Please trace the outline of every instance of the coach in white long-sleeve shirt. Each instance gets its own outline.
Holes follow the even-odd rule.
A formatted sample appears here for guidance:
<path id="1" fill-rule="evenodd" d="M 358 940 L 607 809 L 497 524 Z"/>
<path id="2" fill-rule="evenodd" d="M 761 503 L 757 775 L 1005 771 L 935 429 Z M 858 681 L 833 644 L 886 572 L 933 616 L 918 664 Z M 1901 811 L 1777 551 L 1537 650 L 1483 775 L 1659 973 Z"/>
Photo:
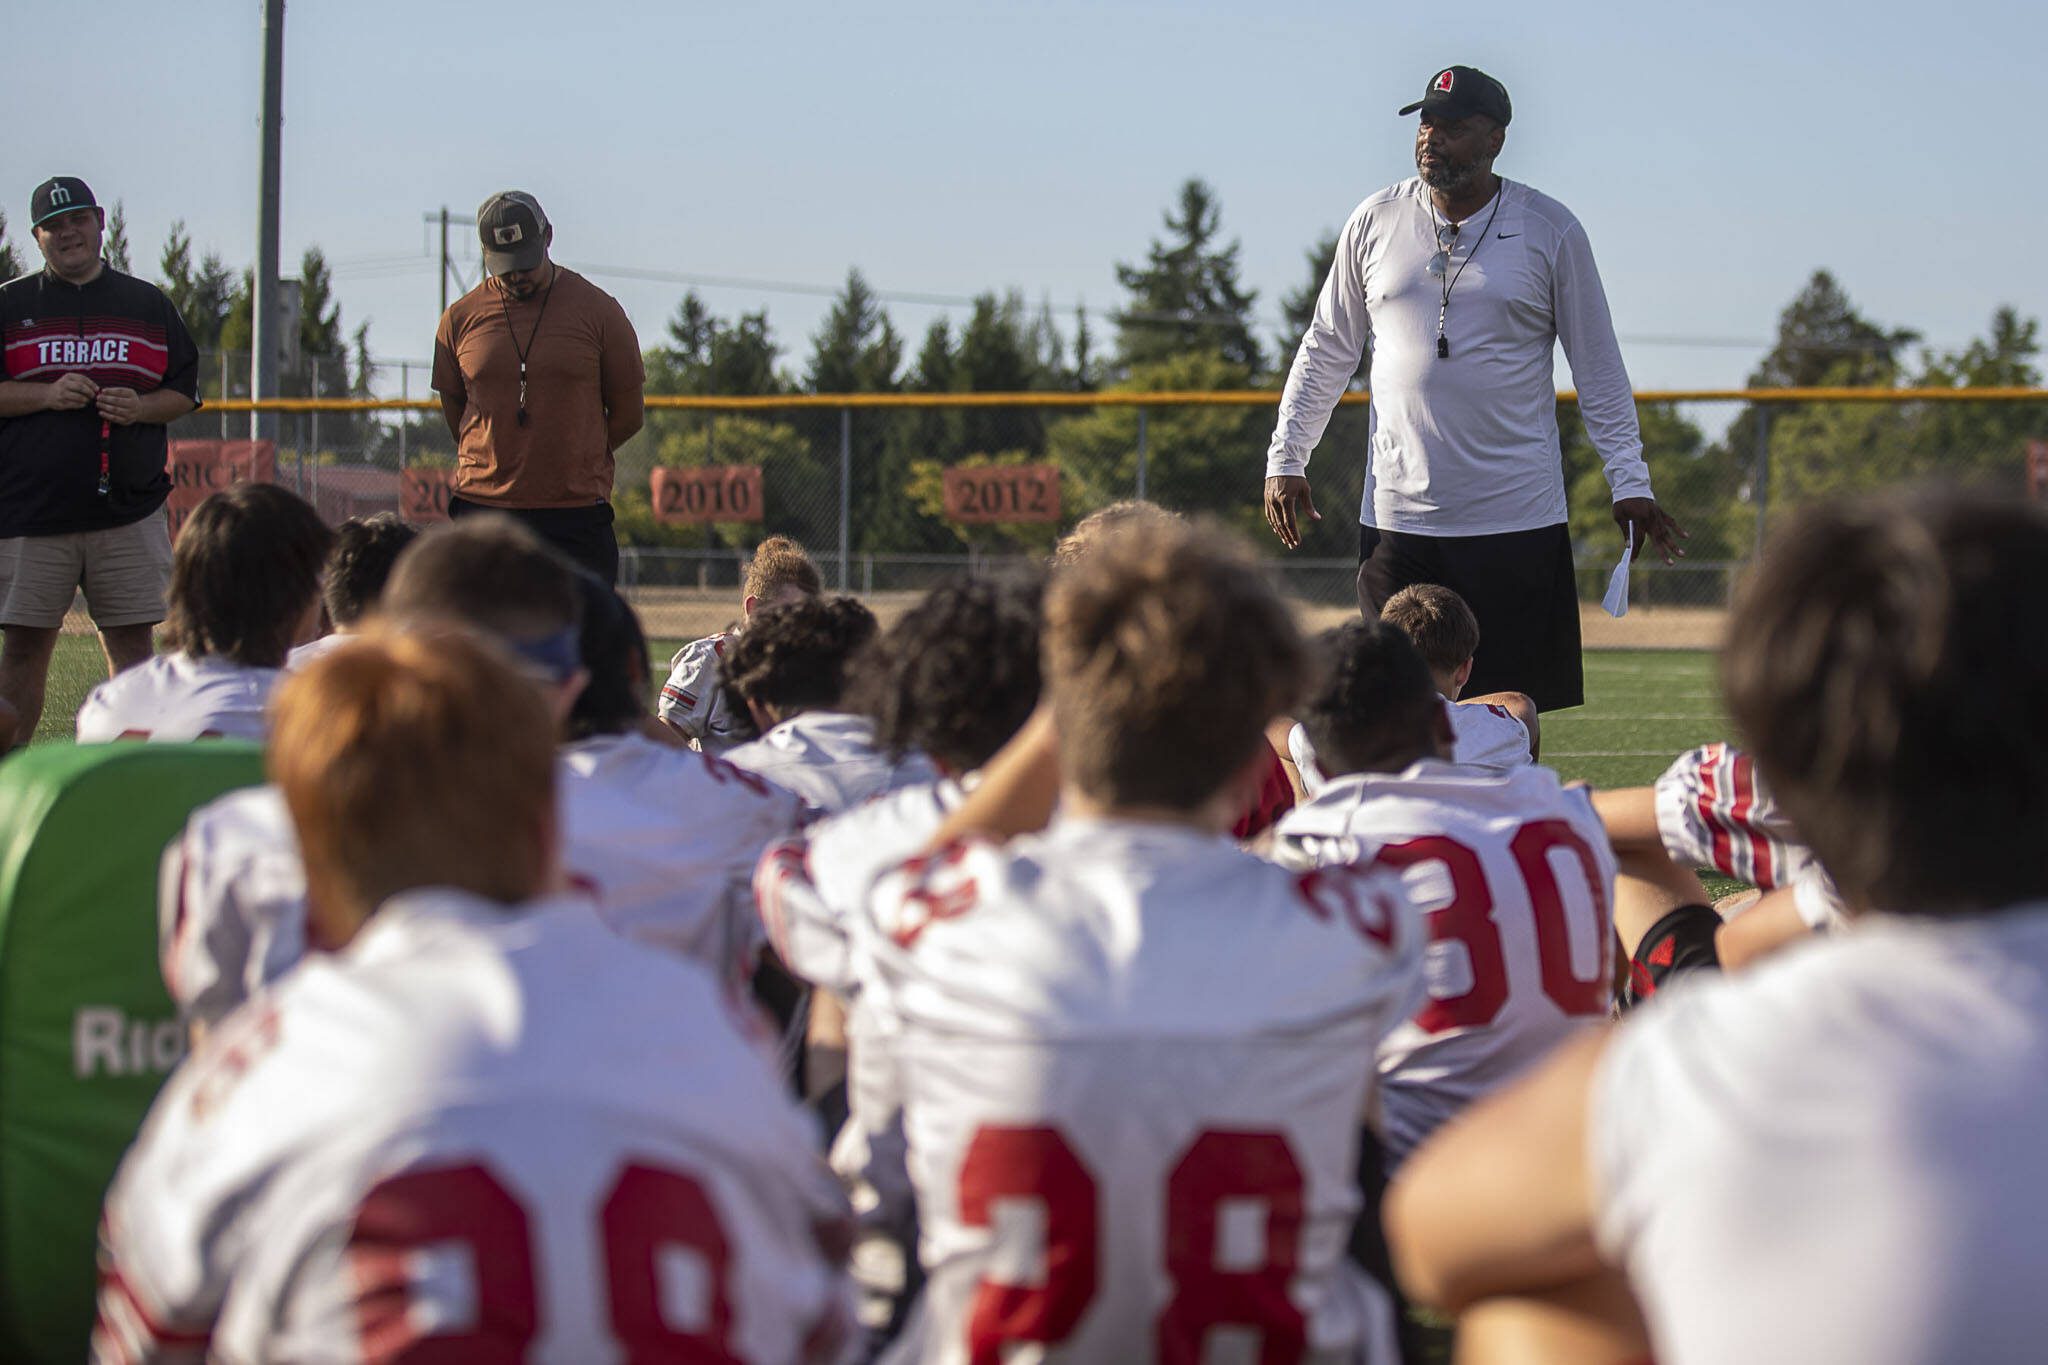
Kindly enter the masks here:
<path id="1" fill-rule="evenodd" d="M 1361 521 L 1360 600 L 1370 618 L 1396 590 L 1418 582 L 1440 582 L 1463 595 L 1480 618 L 1482 639 L 1472 686 L 1480 691 L 1521 690 L 1548 710 L 1582 701 L 1577 610 L 1553 383 L 1552 347 L 1562 341 L 1580 396 L 1580 411 L 1613 490 L 1616 521 L 1670 558 L 1683 531 L 1654 503 L 1627 376 L 1585 230 L 1557 200 L 1492 173 L 1512 110 L 1504 87 L 1476 69 L 1452 66 L 1434 75 L 1424 99 L 1400 112 L 1419 112 L 1417 176 L 1370 196 L 1352 213 L 1288 378 L 1268 455 L 1265 497 L 1268 522 L 1290 550 L 1299 544 L 1299 514 L 1315 516 L 1305 472 L 1311 453 L 1369 344 L 1372 448 Z"/>

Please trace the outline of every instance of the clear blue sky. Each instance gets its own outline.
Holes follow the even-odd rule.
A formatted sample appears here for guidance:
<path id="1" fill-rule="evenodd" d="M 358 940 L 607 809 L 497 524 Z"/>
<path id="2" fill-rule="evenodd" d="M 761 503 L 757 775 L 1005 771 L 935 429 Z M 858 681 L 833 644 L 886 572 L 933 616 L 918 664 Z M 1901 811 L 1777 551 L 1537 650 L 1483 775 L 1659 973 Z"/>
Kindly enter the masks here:
<path id="1" fill-rule="evenodd" d="M 1353 0 L 1143 3 L 1126 0 L 879 0 L 875 3 L 398 4 L 385 0 L 297 0 L 287 12 L 282 250 L 289 268 L 314 243 L 335 263 L 346 325 L 368 319 L 379 356 L 428 355 L 439 293 L 422 212 L 447 203 L 462 213 L 504 186 L 534 190 L 555 220 L 560 260 L 834 286 L 856 265 L 879 290 L 965 295 L 1002 287 L 1103 313 L 1121 302 L 1112 263 L 1140 258 L 1180 180 L 1198 174 L 1215 186 L 1270 334 L 1281 295 L 1304 279 L 1303 251 L 1366 194 L 1411 172 L 1412 121 L 1394 117 L 1441 64 L 1469 62 L 1504 80 L 1518 110 L 1499 169 L 1561 198 L 1589 227 L 1637 387 L 1738 384 L 1761 348 L 1657 343 L 1666 337 L 1761 339 L 1814 267 L 1831 267 L 1866 314 L 1952 348 L 1983 332 L 1997 304 L 2048 312 L 2048 179 L 2042 176 L 2039 58 L 2048 51 L 2048 8 L 2018 0 L 1845 6 L 1735 0 L 1717 7 L 1588 2 L 1390 6 Z M 48 173 L 75 172 L 126 207 L 139 270 L 149 274 L 172 219 L 237 266 L 254 258 L 260 2 L 100 0 L 11 10 L 0 65 L 11 134 L 0 158 L 0 199 L 22 248 L 29 190 Z M 789 368 L 799 371 L 825 300 L 749 288 L 700 289 L 721 315 L 766 306 Z M 652 342 L 684 287 L 594 272 Z M 893 302 L 889 310 L 912 350 L 937 308 Z M 473 279 L 474 238 L 460 240 Z"/>

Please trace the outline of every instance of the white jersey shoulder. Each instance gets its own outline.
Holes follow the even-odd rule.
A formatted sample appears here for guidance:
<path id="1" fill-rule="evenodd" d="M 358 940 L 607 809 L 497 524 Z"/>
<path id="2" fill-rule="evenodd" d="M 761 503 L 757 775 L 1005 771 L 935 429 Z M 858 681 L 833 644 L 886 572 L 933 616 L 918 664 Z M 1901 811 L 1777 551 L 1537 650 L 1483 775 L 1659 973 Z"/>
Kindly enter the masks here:
<path id="1" fill-rule="evenodd" d="M 832 711 L 810 711 L 782 722 L 758 739 L 727 751 L 726 759 L 794 793 L 819 812 L 833 815 L 895 788 L 933 781 L 940 775 L 930 761 L 917 753 L 894 759 L 875 745 L 872 723 L 863 717 Z"/>
<path id="2" fill-rule="evenodd" d="M 1339 779 L 1281 821 L 1274 850 L 1283 863 L 1312 866 L 1366 860 L 1397 871 L 1428 923 L 1427 1000 L 1379 1049 L 1379 1066 L 1385 1085 L 1381 1126 L 1390 1162 L 1397 1162 L 1463 1106 L 1517 1075 L 1573 1031 L 1606 1020 L 1609 1002 L 1615 858 L 1585 792 L 1564 788 L 1549 769 L 1527 765 L 1497 775 L 1426 759 L 1399 775 L 1360 774 Z"/>
<path id="3" fill-rule="evenodd" d="M 267 735 L 265 708 L 281 673 L 278 669 L 249 667 L 214 657 L 174 653 L 160 655 L 126 670 L 91 690 L 76 717 L 76 738 L 82 744 L 127 739 L 180 741 L 204 738 L 232 738 L 262 741 Z"/>
<path id="4" fill-rule="evenodd" d="M 662 687 L 657 707 L 658 718 L 670 723 L 712 753 L 722 753 L 744 741 L 744 718 L 736 718 L 723 695 L 721 660 L 734 633 L 722 632 L 686 643 L 671 658 L 669 675 Z"/>
<path id="5" fill-rule="evenodd" d="M 373 1339 L 381 1359 L 431 1341 L 455 1355 L 492 1349 L 543 1362 L 613 1359 L 634 1336 L 716 1359 L 801 1360 L 823 1354 L 844 1320 L 843 1278 L 820 1242 L 843 1236 L 844 1208 L 800 1115 L 725 1016 L 718 983 L 700 968 L 609 934 L 581 903 L 551 902 L 513 910 L 444 891 L 410 893 L 384 905 L 344 952 L 315 959 L 225 1022 L 216 1040 L 167 1083 L 108 1196 L 97 1360 L 176 1358 L 354 1360 Z"/>
<path id="6" fill-rule="evenodd" d="M 1013 1338 L 977 1304 L 1035 1298 L 1048 1309 L 1035 1334 L 1049 1362 L 1201 1357 L 1214 1339 L 1256 1337 L 1285 1358 L 1355 1358 L 1391 1324 L 1384 1297 L 1342 1254 L 1359 1202 L 1355 1179 L 1358 1124 L 1374 1082 L 1367 1057 L 1380 1037 L 1411 1009 L 1417 986 L 1419 925 L 1392 875 L 1348 867 L 1292 873 L 1190 829 L 1061 819 L 1043 834 L 998 847 L 965 841 L 884 874 L 870 900 L 856 953 L 860 990 L 892 1018 L 928 1280 L 918 1358 L 946 1362 L 997 1358 Z M 1213 1286 L 1224 1266 L 1267 1287 L 1226 1307 Z"/>
<path id="7" fill-rule="evenodd" d="M 600 914 L 616 931 L 730 972 L 751 957 L 760 940 L 750 892 L 753 870 L 764 849 L 796 828 L 801 807 L 795 797 L 715 756 L 674 748 L 631 734 L 601 736 L 564 746 L 559 759 L 559 800 L 563 821 L 565 870 L 598 901 Z"/>
<path id="8" fill-rule="evenodd" d="M 296 963 L 307 951 L 305 878 L 294 827 L 280 791 L 270 785 L 234 791 L 192 812 L 181 835 L 166 848 L 161 868 L 159 898 L 160 963 L 166 987 L 186 1020 L 213 1025 L 254 992 Z"/>
<path id="9" fill-rule="evenodd" d="M 2040 1178 L 2039 1138 L 2048 1116 L 2048 910 L 2035 907 L 1967 920 L 1914 922 L 1878 915 L 1842 937 L 1810 941 L 1732 977 L 1706 973 L 1665 990 L 1616 1031 L 1594 1081 L 1588 1138 L 1600 1248 L 1636 1289 L 1664 1361 L 1842 1360 L 1864 1365 L 2038 1359 L 2043 1324 L 2038 1288 L 2048 1277 L 2048 1183 Z"/>
<path id="10" fill-rule="evenodd" d="M 1528 765 L 1534 761 L 1526 727 L 1506 707 L 1491 703 L 1473 702 L 1469 703 L 1446 703 L 1454 737 L 1452 761 L 1458 765 L 1497 771 Z"/>
<path id="11" fill-rule="evenodd" d="M 354 636 L 343 632 L 333 632 L 297 646 L 288 653 L 283 670 L 288 673 L 302 669 L 308 664 L 350 641 Z"/>

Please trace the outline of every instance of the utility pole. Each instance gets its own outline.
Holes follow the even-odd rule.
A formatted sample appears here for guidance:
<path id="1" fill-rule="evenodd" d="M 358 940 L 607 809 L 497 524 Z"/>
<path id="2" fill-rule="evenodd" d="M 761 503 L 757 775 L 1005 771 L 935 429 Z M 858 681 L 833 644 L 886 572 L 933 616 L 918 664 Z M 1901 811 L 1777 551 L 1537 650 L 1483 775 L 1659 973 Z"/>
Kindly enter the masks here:
<path id="1" fill-rule="evenodd" d="M 259 226 L 252 306 L 251 396 L 258 400 L 277 396 L 279 363 L 278 330 L 282 318 L 278 316 L 283 42 L 285 0 L 264 0 L 260 182 L 259 187 Z M 251 412 L 250 434 L 253 440 L 275 439 L 278 425 L 275 413 Z"/>
<path id="2" fill-rule="evenodd" d="M 440 281 L 440 311 L 445 315 L 449 302 L 449 284 L 452 275 L 457 285 L 464 285 L 450 254 L 449 229 L 451 225 L 476 225 L 476 219 L 472 216 L 452 213 L 444 204 L 437 212 L 425 212 L 422 220 L 430 225 L 439 224 Z"/>

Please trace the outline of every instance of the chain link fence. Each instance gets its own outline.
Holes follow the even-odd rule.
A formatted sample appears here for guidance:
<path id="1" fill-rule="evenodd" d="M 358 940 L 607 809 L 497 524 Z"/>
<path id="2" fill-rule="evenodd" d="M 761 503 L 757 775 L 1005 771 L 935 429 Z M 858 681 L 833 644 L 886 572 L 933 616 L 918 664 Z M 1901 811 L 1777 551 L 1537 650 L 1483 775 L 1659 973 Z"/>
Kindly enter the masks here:
<path id="1" fill-rule="evenodd" d="M 1044 553 L 1084 515 L 1123 498 L 1148 498 L 1178 511 L 1211 515 L 1247 534 L 1310 622 L 1330 623 L 1355 610 L 1356 530 L 1370 420 L 1364 393 L 1346 395 L 1309 469 L 1318 512 L 1299 551 L 1284 553 L 1262 524 L 1261 475 L 1277 394 L 1110 392 L 1091 394 L 846 395 L 708 399 L 650 396 L 645 429 L 618 451 L 614 501 L 622 550 L 622 584 L 659 642 L 713 630 L 737 613 L 739 567 L 768 534 L 789 534 L 810 549 L 832 585 L 870 597 L 883 613 L 961 567 Z M 1674 565 L 1638 558 L 1627 617 L 1611 620 L 1598 604 L 1621 547 L 1602 471 L 1566 394 L 1557 409 L 1588 648 L 1710 648 L 1718 643 L 1729 596 L 1770 525 L 1799 503 L 1919 479 L 1974 480 L 2023 498 L 2048 492 L 2048 390 L 1850 390 L 1643 393 L 1637 406 L 1658 500 L 1690 531 L 1686 557 Z M 344 368 L 326 376 L 315 362 L 304 385 L 323 399 L 272 402 L 259 417 L 275 434 L 275 478 L 314 502 L 331 521 L 388 510 L 426 518 L 455 463 L 454 443 L 428 389 L 425 362 L 389 362 L 365 378 Z M 172 426 L 174 440 L 246 441 L 258 416 L 231 394 Z M 85 639 L 63 654 L 78 676 L 52 680 L 51 713 L 65 715 L 103 668 Z M 214 356 L 205 363 L 231 382 L 247 365 Z M 89 623 L 77 612 L 68 629 L 89 635 Z M 369 387 L 386 398 L 339 397 Z"/>

